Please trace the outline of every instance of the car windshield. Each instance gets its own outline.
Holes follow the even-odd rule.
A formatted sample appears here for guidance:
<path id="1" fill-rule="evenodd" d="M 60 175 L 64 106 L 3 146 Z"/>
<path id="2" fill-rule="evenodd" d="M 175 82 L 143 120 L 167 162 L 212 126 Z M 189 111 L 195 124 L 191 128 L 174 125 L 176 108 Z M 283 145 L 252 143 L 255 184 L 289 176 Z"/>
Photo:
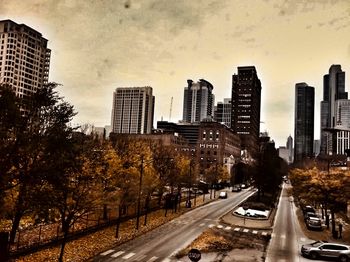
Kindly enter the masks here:
<path id="1" fill-rule="evenodd" d="M 316 241 L 310 244 L 310 245 L 314 247 L 318 247 L 324 243 L 321 241 Z"/>

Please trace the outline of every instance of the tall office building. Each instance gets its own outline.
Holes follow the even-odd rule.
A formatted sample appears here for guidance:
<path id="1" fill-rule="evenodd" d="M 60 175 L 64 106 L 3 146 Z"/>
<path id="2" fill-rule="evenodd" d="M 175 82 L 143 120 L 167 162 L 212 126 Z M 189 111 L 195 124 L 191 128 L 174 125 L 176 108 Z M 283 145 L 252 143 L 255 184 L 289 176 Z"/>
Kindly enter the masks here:
<path id="1" fill-rule="evenodd" d="M 261 89 L 261 83 L 257 75 L 257 72 L 254 66 L 246 66 L 242 67 L 238 67 L 238 74 L 234 74 L 232 77 L 232 96 L 231 127 L 236 134 L 240 135 L 242 150 L 247 150 L 253 157 L 258 151 L 258 145 L 260 122 Z"/>
<path id="2" fill-rule="evenodd" d="M 214 102 L 215 98 L 212 93 L 213 85 L 204 79 L 200 79 L 199 82 L 194 83 L 192 80 L 187 80 L 188 86 L 184 88 L 184 92 L 183 115 L 183 122 L 188 123 L 197 123 L 207 118 L 212 118 L 213 116 Z"/>
<path id="3" fill-rule="evenodd" d="M 218 102 L 217 104 L 214 108 L 214 120 L 217 122 L 224 124 L 228 127 L 232 126 L 231 125 L 231 109 L 232 107 L 230 98 L 225 98 L 223 102 Z"/>
<path id="4" fill-rule="evenodd" d="M 295 142 L 294 151 L 294 162 L 299 162 L 303 160 L 308 157 L 313 157 L 314 130 L 314 110 L 315 96 L 314 87 L 309 86 L 305 83 L 297 83 L 295 86 L 295 112 L 294 135 Z"/>
<path id="5" fill-rule="evenodd" d="M 0 23 L 0 83 L 8 84 L 12 87 L 18 97 L 23 97 L 35 92 L 48 82 L 50 58 L 51 50 L 47 48 L 47 44 L 48 40 L 42 37 L 42 34 L 24 24 L 18 24 L 10 20 L 2 20 Z"/>
<path id="6" fill-rule="evenodd" d="M 152 94 L 152 88 L 148 86 L 144 87 L 125 87 L 117 88 L 114 93 L 113 101 L 112 116 L 112 133 L 138 134 L 147 134 L 151 133 L 153 127 L 154 111 L 154 102 L 155 98 Z"/>
<path id="7" fill-rule="evenodd" d="M 348 131 L 338 131 L 343 127 L 337 121 L 337 111 L 342 103 L 338 104 L 337 100 L 348 100 L 348 94 L 345 90 L 345 72 L 342 70 L 340 65 L 332 65 L 329 70 L 329 74 L 324 75 L 323 100 L 321 103 L 321 133 L 321 144 L 320 153 L 328 155 L 329 154 L 344 154 L 343 150 L 338 151 L 341 148 L 337 145 L 340 143 L 345 143 L 344 139 L 349 136 Z M 342 121 L 344 121 L 344 117 Z"/>
<path id="8" fill-rule="evenodd" d="M 287 164 L 289 164 L 293 163 L 294 154 L 293 147 L 293 139 L 290 135 L 287 139 L 286 146 L 280 147 L 278 148 L 278 152 L 279 156 L 287 162 Z"/>

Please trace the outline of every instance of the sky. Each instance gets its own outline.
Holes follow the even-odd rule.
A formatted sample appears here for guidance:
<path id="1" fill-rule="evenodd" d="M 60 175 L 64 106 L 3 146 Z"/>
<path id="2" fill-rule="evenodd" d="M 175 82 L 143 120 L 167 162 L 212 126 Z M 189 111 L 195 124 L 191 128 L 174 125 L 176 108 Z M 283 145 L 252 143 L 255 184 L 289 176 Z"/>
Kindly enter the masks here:
<path id="1" fill-rule="evenodd" d="M 237 66 L 255 66 L 262 85 L 261 120 L 260 131 L 267 131 L 277 146 L 284 146 L 289 135 L 294 136 L 294 105 L 295 83 L 304 82 L 315 88 L 315 139 L 319 139 L 320 127 L 320 101 L 322 100 L 323 78 L 332 64 L 340 64 L 346 75 L 350 73 L 350 0 L 175 0 L 10 0 L 0 0 L 0 20 L 10 19 L 18 23 L 23 23 L 42 33 L 43 37 L 49 40 L 48 47 L 52 50 L 51 57 L 49 81 L 62 84 L 58 91 L 65 99 L 73 105 L 78 113 L 74 120 L 75 124 L 91 124 L 97 127 L 110 125 L 113 93 L 117 87 L 152 86 L 155 99 L 155 122 L 161 120 L 176 122 L 182 119 L 183 93 L 188 78 L 197 81 L 202 78 L 212 83 L 214 87 L 215 103 L 231 96 L 232 75 L 237 73 Z M 350 82 L 346 80 L 346 91 L 349 91 Z M 173 98 L 171 114 L 170 109 L 171 98 Z"/>

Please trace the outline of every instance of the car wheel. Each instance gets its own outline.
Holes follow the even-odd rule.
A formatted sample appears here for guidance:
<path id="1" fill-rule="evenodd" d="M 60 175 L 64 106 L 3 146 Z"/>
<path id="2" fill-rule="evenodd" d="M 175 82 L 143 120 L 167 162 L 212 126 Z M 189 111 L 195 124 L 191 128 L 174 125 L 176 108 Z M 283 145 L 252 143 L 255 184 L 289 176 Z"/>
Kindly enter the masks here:
<path id="1" fill-rule="evenodd" d="M 317 259 L 319 257 L 318 253 L 314 252 L 311 252 L 310 254 L 310 258 L 313 259 Z"/>
<path id="2" fill-rule="evenodd" d="M 348 262 L 349 260 L 347 256 L 343 255 L 339 257 L 339 261 L 342 262 Z"/>

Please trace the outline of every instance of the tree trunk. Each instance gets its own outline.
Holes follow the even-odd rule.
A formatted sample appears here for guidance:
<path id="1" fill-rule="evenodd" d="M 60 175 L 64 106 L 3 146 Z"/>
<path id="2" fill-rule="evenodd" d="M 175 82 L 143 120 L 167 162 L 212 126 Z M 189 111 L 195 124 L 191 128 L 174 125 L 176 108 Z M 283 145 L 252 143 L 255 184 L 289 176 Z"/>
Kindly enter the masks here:
<path id="1" fill-rule="evenodd" d="M 107 206 L 105 203 L 103 206 L 103 220 L 107 220 L 108 218 L 108 213 Z"/>
<path id="2" fill-rule="evenodd" d="M 120 222 L 122 214 L 122 206 L 120 203 L 119 208 L 117 222 L 116 227 L 116 231 L 115 236 L 118 240 L 119 237 L 119 234 Z"/>
<path id="3" fill-rule="evenodd" d="M 145 215 L 144 222 L 144 226 L 146 226 L 147 222 L 147 218 L 149 207 L 150 195 L 147 195 L 145 203 Z"/>
<path id="4" fill-rule="evenodd" d="M 12 225 L 10 233 L 10 243 L 13 244 L 15 240 L 17 229 L 18 231 L 19 224 L 21 219 L 23 215 L 23 212 L 22 212 L 18 210 L 17 210 L 14 216 Z"/>
<path id="5" fill-rule="evenodd" d="M 333 235 L 336 230 L 335 225 L 336 227 L 335 222 L 335 214 L 333 210 L 331 210 L 331 214 L 332 224 L 332 234 L 333 232 Z"/>
<path id="6" fill-rule="evenodd" d="M 62 228 L 62 229 L 64 233 L 62 242 L 61 246 L 60 255 L 58 260 L 59 262 L 63 262 L 64 252 L 65 246 L 66 244 L 69 231 L 69 224 L 70 223 L 67 222 L 63 223 Z"/>

